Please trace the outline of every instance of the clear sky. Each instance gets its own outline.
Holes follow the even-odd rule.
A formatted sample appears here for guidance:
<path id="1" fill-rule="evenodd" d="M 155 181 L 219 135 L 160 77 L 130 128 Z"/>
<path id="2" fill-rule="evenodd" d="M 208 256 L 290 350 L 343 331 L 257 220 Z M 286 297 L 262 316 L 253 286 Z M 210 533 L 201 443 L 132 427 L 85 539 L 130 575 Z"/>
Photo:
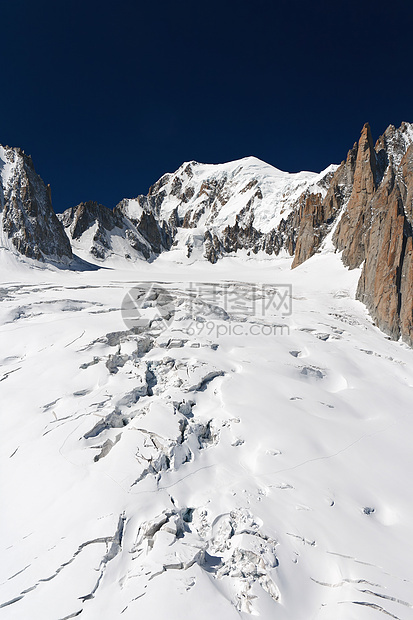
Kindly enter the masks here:
<path id="1" fill-rule="evenodd" d="M 376 138 L 390 123 L 398 125 L 404 120 L 413 122 L 413 3 L 406 1 L 335 0 L 314 2 L 273 0 L 145 1 L 69 0 L 12 0 L 0 2 L 1 35 L 0 40 L 1 91 L 0 98 L 0 144 L 21 147 L 32 156 L 37 170 L 51 187 L 56 212 L 87 200 L 96 200 L 112 208 L 122 197 L 133 197 L 143 192 L 165 172 L 177 169 L 183 161 L 222 162 L 253 155 L 286 171 L 319 170 L 344 158 L 367 120 Z"/>

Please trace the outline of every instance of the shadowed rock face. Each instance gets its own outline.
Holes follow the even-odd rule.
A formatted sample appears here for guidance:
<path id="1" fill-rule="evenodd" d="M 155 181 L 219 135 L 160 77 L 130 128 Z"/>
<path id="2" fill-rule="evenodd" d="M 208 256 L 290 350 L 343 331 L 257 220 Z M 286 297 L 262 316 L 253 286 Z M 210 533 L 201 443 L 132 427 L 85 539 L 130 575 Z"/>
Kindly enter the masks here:
<path id="1" fill-rule="evenodd" d="M 342 256 L 344 263 L 351 268 L 359 267 L 365 256 L 366 236 L 369 232 L 371 224 L 371 213 L 369 207 L 370 202 L 379 182 L 379 173 L 369 125 L 365 124 L 358 145 L 351 194 L 345 210 L 341 218 L 334 236 L 334 240 L 337 248 L 343 251 Z"/>
<path id="2" fill-rule="evenodd" d="M 324 200 L 320 194 L 308 194 L 302 197 L 300 208 L 295 215 L 294 226 L 297 230 L 297 239 L 292 269 L 312 256 L 318 249 L 324 239 L 331 229 L 338 215 L 342 212 L 343 208 L 348 202 L 351 195 L 354 180 L 358 151 L 358 146 L 356 142 L 353 147 L 348 153 L 346 160 L 342 162 L 334 174 L 330 175 L 328 190 Z"/>
<path id="3" fill-rule="evenodd" d="M 1 149 L 0 170 L 2 174 L 0 178 L 1 189 L 0 196 L 1 218 L 1 226 L 4 236 L 9 240 L 16 250 L 27 257 L 42 261 L 49 260 L 60 262 L 70 260 L 72 256 L 71 246 L 62 225 L 53 211 L 51 200 L 50 186 L 46 186 L 40 177 L 35 171 L 31 157 L 26 155 L 21 149 L 5 147 Z"/>
<path id="4" fill-rule="evenodd" d="M 150 245 L 155 253 L 158 254 L 165 250 L 171 249 L 172 238 L 166 222 L 158 223 L 153 213 L 144 211 L 139 221 L 135 223 L 137 229 Z"/>

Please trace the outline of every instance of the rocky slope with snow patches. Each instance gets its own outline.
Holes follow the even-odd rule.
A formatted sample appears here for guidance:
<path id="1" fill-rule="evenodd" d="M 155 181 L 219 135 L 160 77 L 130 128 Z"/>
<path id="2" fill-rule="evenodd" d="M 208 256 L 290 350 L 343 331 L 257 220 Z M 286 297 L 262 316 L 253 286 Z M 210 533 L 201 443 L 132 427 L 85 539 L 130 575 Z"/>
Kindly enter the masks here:
<path id="1" fill-rule="evenodd" d="M 364 126 L 360 139 L 349 152 L 347 158 L 337 170 L 324 199 L 319 196 L 309 196 L 297 218 L 298 238 L 293 267 L 298 265 L 310 257 L 321 247 L 324 240 L 329 236 L 332 247 L 340 252 L 344 263 L 351 269 L 363 266 L 356 295 L 366 306 L 379 327 L 391 337 L 396 339 L 400 337 L 409 344 L 413 345 L 413 218 L 412 203 L 413 171 L 413 126 L 404 122 L 399 129 L 390 125 L 374 146 L 369 125 Z"/>
<path id="2" fill-rule="evenodd" d="M 20 149 L 0 146 L 0 245 L 13 253 L 41 261 L 48 261 L 68 263 L 72 258 L 72 252 L 70 243 L 63 229 L 52 208 L 50 186 L 46 186 L 40 177 L 35 171 L 31 158 Z"/>
<path id="3" fill-rule="evenodd" d="M 410 560 L 412 553 L 410 474 L 413 464 L 410 443 L 411 429 L 412 351 L 406 345 L 387 340 L 371 323 L 362 305 L 353 298 L 360 270 L 347 271 L 335 254 L 320 254 L 293 271 L 287 259 L 224 259 L 216 265 L 177 265 L 168 252 L 141 271 L 142 285 L 131 281 L 131 272 L 104 270 L 93 272 L 28 271 L 26 277 L 9 273 L 2 287 L 0 381 L 2 409 L 1 460 L 3 504 L 0 533 L 1 562 L 0 613 L 5 619 L 60 620 L 74 617 L 108 619 L 146 617 L 177 620 L 185 613 L 202 620 L 211 618 L 316 619 L 370 620 L 385 615 L 402 620 L 410 618 L 413 606 Z M 133 284 L 147 295 L 139 311 L 149 318 L 129 330 L 123 322 L 120 305 Z M 293 286 L 293 313 L 262 301 L 275 283 Z M 151 311 L 174 298 L 173 319 Z M 255 313 L 236 303 L 254 288 Z M 198 278 L 197 296 L 187 280 Z M 151 289 L 151 281 L 169 280 Z"/>
<path id="4" fill-rule="evenodd" d="M 74 251 L 80 258 L 100 264 L 104 261 L 109 259 L 112 263 L 117 261 L 121 263 L 127 261 L 153 260 L 160 252 L 168 250 L 171 244 L 171 238 L 168 228 L 163 222 L 159 223 L 151 213 L 143 213 L 139 219 L 127 218 L 118 207 L 113 211 L 104 206 L 92 201 L 90 201 L 69 209 L 58 215 L 71 242 Z"/>
<path id="5" fill-rule="evenodd" d="M 151 187 L 147 195 L 121 201 L 113 211 L 94 202 L 83 203 L 67 210 L 57 219 L 51 206 L 50 191 L 36 174 L 30 158 L 18 149 L 2 149 L 1 239 L 2 247 L 35 259 L 67 264 L 73 253 L 90 263 L 115 267 L 155 260 L 162 252 L 170 252 L 175 262 L 188 262 L 205 259 L 214 264 L 221 258 L 242 251 L 255 255 L 262 251 L 271 256 L 283 252 L 295 257 L 291 267 L 297 267 L 327 245 L 333 250 L 341 252 L 344 264 L 353 269 L 364 265 L 356 295 L 366 306 L 379 327 L 391 337 L 413 344 L 413 247 L 412 242 L 413 126 L 404 122 L 399 129 L 390 126 L 374 146 L 369 126 L 365 125 L 360 138 L 340 166 L 330 166 L 320 174 L 304 172 L 289 175 L 253 157 L 224 164 L 211 165 L 194 162 L 185 163 L 174 173 L 165 175 Z"/>
<path id="6" fill-rule="evenodd" d="M 331 166 L 320 174 L 305 172 L 290 174 L 279 170 L 253 157 L 224 164 L 211 165 L 194 162 L 185 163 L 174 173 L 165 175 L 151 187 L 148 194 L 121 201 L 112 212 L 101 205 L 91 202 L 66 210 L 59 218 L 64 225 L 75 252 L 83 258 L 98 262 L 121 259 L 134 260 L 142 258 L 152 260 L 163 251 L 174 251 L 177 258 L 206 258 L 214 264 L 223 255 L 243 249 L 256 253 L 262 250 L 269 254 L 277 254 L 283 249 L 293 254 L 296 234 L 292 215 L 302 196 L 311 193 L 324 197 L 335 168 Z"/>
<path id="7" fill-rule="evenodd" d="M 254 157 L 249 157 L 229 163 L 212 165 L 193 162 L 184 163 L 175 173 L 164 175 L 150 190 L 147 196 L 140 196 L 134 200 L 125 200 L 116 208 L 129 218 L 140 219 L 143 213 L 152 213 L 158 221 L 166 222 L 174 241 L 172 248 L 191 256 L 194 251 L 197 256 L 204 256 L 213 264 L 221 256 L 244 248 L 256 253 L 262 249 L 269 254 L 278 254 L 283 248 L 293 253 L 294 243 L 294 231 L 291 216 L 301 196 L 306 192 L 317 193 L 324 196 L 335 167 L 331 166 L 325 171 L 319 174 L 304 172 L 293 174 L 283 172 Z"/>
<path id="8" fill-rule="evenodd" d="M 106 207 L 95 202 L 90 201 L 69 209 L 58 215 L 71 242 L 72 248 L 77 255 L 87 260 L 94 260 L 98 263 L 110 258 L 119 258 L 123 260 L 137 260 L 148 259 L 154 256 L 152 247 L 134 227 L 131 222 Z"/>

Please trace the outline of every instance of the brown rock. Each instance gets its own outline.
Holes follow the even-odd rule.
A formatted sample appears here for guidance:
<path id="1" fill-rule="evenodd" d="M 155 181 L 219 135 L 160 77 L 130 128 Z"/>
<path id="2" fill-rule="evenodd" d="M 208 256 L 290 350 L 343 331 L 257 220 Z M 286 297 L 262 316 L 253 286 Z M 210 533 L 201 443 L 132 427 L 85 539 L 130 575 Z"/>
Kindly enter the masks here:
<path id="1" fill-rule="evenodd" d="M 336 218 L 348 200 L 352 189 L 358 149 L 357 142 L 348 153 L 346 161 L 343 161 L 330 180 L 330 184 L 325 198 L 321 200 L 321 194 L 305 194 L 300 198 L 298 210 L 294 216 L 293 229 L 298 229 L 294 260 L 292 265 L 293 269 L 309 258 L 315 253 L 330 230 Z"/>
<path id="2" fill-rule="evenodd" d="M 372 203 L 373 219 L 369 232 L 364 264 L 357 291 L 357 298 L 365 303 L 370 313 L 375 320 L 378 327 L 395 340 L 400 336 L 400 312 L 399 287 L 403 260 L 404 230 L 405 218 L 403 212 L 403 206 L 398 188 L 396 185 L 389 195 L 385 186 Z"/>
<path id="3" fill-rule="evenodd" d="M 413 156 L 413 149 L 405 141 L 403 135 L 407 127 L 403 125 L 398 131 L 391 125 L 376 143 L 377 160 L 381 157 L 387 166 L 383 179 L 367 201 L 362 191 L 360 197 L 363 206 L 360 210 L 360 216 L 371 223 L 363 232 L 363 268 L 357 291 L 357 297 L 364 302 L 378 327 L 394 339 L 401 338 L 412 346 L 413 339 L 413 287 L 412 240 Z M 353 187 L 352 197 L 356 200 L 356 194 Z M 351 266 L 351 256 L 346 262 Z"/>
<path id="4" fill-rule="evenodd" d="M 365 257 L 365 238 L 371 226 L 370 213 L 367 207 L 376 189 L 376 183 L 379 175 L 376 155 L 369 125 L 365 124 L 358 144 L 352 191 L 347 207 L 339 223 L 333 239 L 338 249 L 343 251 L 342 258 L 344 263 L 351 268 L 359 267 Z"/>
<path id="5" fill-rule="evenodd" d="M 412 235 L 413 213 L 413 146 L 409 137 L 410 127 L 403 123 L 399 130 L 390 125 L 374 146 L 369 125 L 364 125 L 359 142 L 348 153 L 347 159 L 337 170 L 332 180 L 327 194 L 323 201 L 312 195 L 303 196 L 295 216 L 293 228 L 298 228 L 293 265 L 295 267 L 315 253 L 337 217 L 341 214 L 333 238 L 336 248 L 342 252 L 343 262 L 352 269 L 363 265 L 356 296 L 365 304 L 378 327 L 392 338 L 400 338 L 413 346 L 413 249 Z"/>
<path id="6" fill-rule="evenodd" d="M 400 329 L 403 340 L 411 346 L 413 346 L 413 245 L 412 236 L 410 235 L 406 241 L 405 254 L 401 273 L 400 286 Z"/>
<path id="7" fill-rule="evenodd" d="M 298 216 L 299 220 L 299 232 L 296 245 L 294 260 L 291 268 L 293 268 L 302 263 L 315 253 L 319 246 L 323 238 L 320 228 L 325 221 L 325 217 L 321 194 L 310 194 L 304 198 L 303 203 L 300 208 Z"/>

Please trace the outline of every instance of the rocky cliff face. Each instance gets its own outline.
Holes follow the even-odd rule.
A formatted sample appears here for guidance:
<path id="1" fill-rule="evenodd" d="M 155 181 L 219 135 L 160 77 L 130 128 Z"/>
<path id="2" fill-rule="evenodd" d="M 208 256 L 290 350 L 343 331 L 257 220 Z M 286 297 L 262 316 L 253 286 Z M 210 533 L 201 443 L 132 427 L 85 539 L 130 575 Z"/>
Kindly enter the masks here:
<path id="1" fill-rule="evenodd" d="M 325 179 L 327 190 L 325 195 L 308 191 L 301 197 L 297 208 L 294 213 L 293 229 L 296 230 L 297 239 L 294 251 L 294 260 L 292 266 L 294 268 L 312 256 L 316 252 L 331 229 L 337 217 L 342 211 L 344 206 L 348 203 L 352 190 L 358 147 L 357 142 L 349 152 L 346 159 L 336 170 L 332 170 Z"/>
<path id="2" fill-rule="evenodd" d="M 0 206 L 1 210 L 0 223 L 0 234 L 2 246 L 31 258 L 42 261 L 68 262 L 72 257 L 71 246 L 62 226 L 52 208 L 50 186 L 46 186 L 40 177 L 36 173 L 31 158 L 18 148 L 0 147 Z"/>
<path id="3" fill-rule="evenodd" d="M 366 306 L 379 327 L 392 338 L 402 337 L 408 344 L 413 345 L 413 278 L 412 255 L 412 196 L 411 189 L 413 185 L 413 129 L 411 125 L 404 124 L 398 130 L 391 126 L 377 142 L 374 148 L 368 147 L 373 165 L 367 162 L 360 168 L 360 177 L 366 179 L 364 194 L 359 207 L 357 188 L 353 188 L 351 204 L 357 206 L 359 213 L 354 236 L 358 252 L 353 257 L 351 243 L 343 252 L 343 260 L 350 266 L 359 266 L 364 260 L 362 272 L 357 291 L 357 296 Z M 339 249 L 343 233 L 338 230 L 337 243 Z M 353 213 L 349 213 L 349 222 Z"/>
<path id="4" fill-rule="evenodd" d="M 304 197 L 294 226 L 298 228 L 298 236 L 293 267 L 299 265 L 316 251 L 328 233 L 333 229 L 332 241 L 337 250 L 341 251 L 344 264 L 351 269 L 362 266 L 362 271 L 356 295 L 367 307 L 379 328 L 393 338 L 402 337 L 410 346 L 413 342 L 413 271 L 412 267 L 413 179 L 413 126 L 404 122 L 398 130 L 391 125 L 374 146 L 369 125 L 364 126 L 359 140 L 349 152 L 346 161 L 342 163 L 333 176 L 326 196 L 310 195 Z"/>
<path id="5" fill-rule="evenodd" d="M 171 214 L 167 221 L 163 219 L 157 207 L 157 196 L 152 201 L 151 190 L 147 196 L 140 196 L 134 200 L 123 199 L 115 208 L 114 213 L 126 219 L 146 241 L 153 253 L 157 254 L 170 249 L 176 229 L 177 223 L 174 218 L 175 214 Z"/>

